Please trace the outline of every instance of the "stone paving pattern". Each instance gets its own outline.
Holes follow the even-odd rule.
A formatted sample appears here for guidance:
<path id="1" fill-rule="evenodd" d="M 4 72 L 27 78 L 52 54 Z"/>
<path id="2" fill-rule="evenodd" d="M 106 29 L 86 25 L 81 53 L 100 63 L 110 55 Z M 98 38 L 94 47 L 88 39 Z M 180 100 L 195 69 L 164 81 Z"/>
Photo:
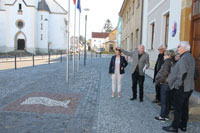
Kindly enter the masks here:
<path id="1" fill-rule="evenodd" d="M 82 133 L 86 132 L 97 133 L 147 133 L 151 132 L 154 133 L 162 133 L 161 126 L 169 125 L 171 121 L 163 123 L 154 120 L 154 117 L 158 115 L 161 109 L 156 105 L 151 103 L 151 101 L 145 94 L 154 92 L 154 87 L 152 83 L 152 79 L 147 76 L 145 78 L 145 93 L 144 102 L 140 104 L 139 100 L 134 101 L 130 101 L 131 93 L 131 78 L 129 65 L 126 71 L 126 73 L 123 78 L 121 98 L 111 98 L 111 78 L 108 72 L 108 68 L 110 59 L 109 55 L 102 58 L 92 58 L 88 57 L 86 67 L 83 66 L 83 60 L 81 60 L 80 71 L 76 73 L 76 77 L 72 77 L 72 73 L 70 69 L 70 79 L 69 84 L 65 84 L 66 62 L 47 65 L 36 66 L 35 68 L 29 67 L 16 70 L 8 70 L 0 72 L 0 133 Z M 39 112 L 40 108 L 37 108 L 39 111 L 33 111 L 29 112 L 12 110 L 9 111 L 4 109 L 18 100 L 31 94 L 37 94 L 46 94 L 48 93 L 53 94 L 80 95 L 80 102 L 77 103 L 77 108 L 75 108 L 74 113 L 59 113 Z M 200 122 L 189 122 L 188 129 L 188 133 L 198 133 L 200 130 Z"/>

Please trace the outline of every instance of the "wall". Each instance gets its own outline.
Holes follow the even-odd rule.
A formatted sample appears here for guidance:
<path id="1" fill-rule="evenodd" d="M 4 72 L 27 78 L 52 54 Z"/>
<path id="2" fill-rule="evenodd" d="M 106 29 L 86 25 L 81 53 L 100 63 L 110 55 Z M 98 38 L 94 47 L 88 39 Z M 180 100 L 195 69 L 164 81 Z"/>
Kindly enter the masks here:
<path id="1" fill-rule="evenodd" d="M 6 16 L 6 12 L 4 11 L 0 11 L 0 52 L 5 52 L 6 50 L 6 32 L 5 34 L 6 29 L 5 24 L 6 26 L 6 21 L 5 20 Z"/>
<path id="2" fill-rule="evenodd" d="M 126 0 L 126 1 L 123 8 L 121 13 L 122 19 L 122 47 L 125 49 L 130 51 L 133 50 L 139 46 L 140 42 L 141 25 L 141 21 L 142 5 L 142 0 L 140 1 L 140 5 L 141 6 L 137 7 L 137 0 L 135 0 L 134 10 L 134 14 L 133 11 L 133 0 Z M 138 34 L 138 38 L 136 40 L 136 32 L 137 28 L 139 30 Z M 127 22 L 127 11 L 128 12 L 128 16 L 129 18 Z M 133 38 L 131 41 L 131 36 L 133 32 Z"/>
<path id="3" fill-rule="evenodd" d="M 15 39 L 16 35 L 20 32 L 24 33 L 26 37 L 26 47 L 29 52 L 34 52 L 33 49 L 35 44 L 34 39 L 35 38 L 34 31 L 35 26 L 34 21 L 35 18 L 29 16 L 35 16 L 34 13 L 36 9 L 33 7 L 26 7 L 26 6 L 22 0 L 18 0 L 15 4 L 16 5 L 12 6 L 6 5 L 6 40 L 7 52 L 15 50 L 14 49 L 16 44 L 16 40 Z M 21 29 L 17 28 L 16 23 L 17 20 L 21 20 L 23 21 L 25 26 Z M 18 4 L 21 3 L 22 5 L 22 7 L 23 15 L 18 15 Z"/>
<path id="4" fill-rule="evenodd" d="M 145 42 L 146 46 L 146 51 L 149 53 L 150 57 L 150 67 L 153 68 L 154 68 L 157 58 L 158 54 L 158 50 L 159 45 L 164 44 L 164 39 L 165 25 L 165 21 L 164 17 L 168 12 L 171 16 L 170 9 L 170 0 L 163 0 L 158 3 L 154 5 L 155 1 L 156 0 L 150 0 L 144 4 L 149 4 L 144 7 L 148 7 L 148 9 L 144 17 L 146 17 L 146 18 L 143 25 L 146 24 L 148 25 L 145 27 L 143 27 L 147 29 L 147 32 L 144 33 L 146 34 L 143 38 L 143 42 Z M 154 30 L 154 36 L 153 49 L 151 49 L 151 25 L 154 21 L 155 25 Z M 170 32 L 170 28 L 169 26 L 169 30 Z"/>
<path id="5" fill-rule="evenodd" d="M 49 32 L 49 12 L 45 11 L 39 11 L 38 14 L 37 19 L 38 17 L 38 20 L 37 25 L 38 23 L 37 30 L 38 30 L 37 35 L 37 39 L 38 41 L 36 46 L 38 54 L 39 53 L 48 53 L 48 41 L 49 43 L 48 39 L 49 40 L 48 36 L 49 38 L 48 32 L 49 34 L 48 30 Z M 42 14 L 43 18 L 41 20 L 41 16 Z M 43 24 L 42 29 L 41 28 L 41 24 Z M 41 41 L 41 35 L 43 36 Z"/>
<path id="6" fill-rule="evenodd" d="M 177 1 L 175 5 L 173 2 L 173 0 L 171 0 L 170 7 L 170 16 L 169 31 L 169 42 L 168 49 L 178 48 L 177 47 L 180 40 L 180 30 L 181 26 L 180 28 L 181 14 L 181 5 L 182 1 L 181 3 L 182 0 L 175 0 Z M 177 27 L 177 32 L 175 36 L 173 38 L 172 35 L 172 26 L 173 26 L 176 21 Z"/>
<path id="7" fill-rule="evenodd" d="M 67 26 L 65 24 L 64 19 L 68 16 L 64 14 L 65 15 L 59 14 L 50 14 L 49 19 L 49 42 L 51 42 L 51 44 L 50 48 L 53 49 L 66 49 L 67 45 L 67 32 L 66 34 Z"/>

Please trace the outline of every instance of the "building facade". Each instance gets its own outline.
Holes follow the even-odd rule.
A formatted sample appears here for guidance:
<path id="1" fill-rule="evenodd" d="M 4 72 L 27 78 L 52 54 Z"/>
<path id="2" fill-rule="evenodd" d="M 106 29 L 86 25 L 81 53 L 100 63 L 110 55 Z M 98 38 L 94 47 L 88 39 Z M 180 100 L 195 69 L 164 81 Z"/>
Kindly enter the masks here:
<path id="1" fill-rule="evenodd" d="M 179 44 L 180 41 L 186 41 L 190 42 L 191 48 L 191 52 L 195 58 L 196 64 L 197 69 L 200 71 L 200 0 L 160 0 L 158 3 L 157 0 L 147 0 L 149 1 L 144 1 L 143 28 L 143 41 L 142 39 L 143 44 L 146 44 L 146 51 L 149 53 L 150 57 L 151 68 L 155 68 L 154 67 L 158 53 L 157 49 L 159 45 L 164 44 L 167 48 L 168 49 L 176 49 Z M 200 83 L 198 82 L 200 78 L 196 81 L 196 91 L 200 91 Z"/>
<path id="2" fill-rule="evenodd" d="M 95 51 L 100 48 L 105 48 L 105 44 L 108 40 L 108 38 L 107 38 L 109 35 L 109 33 L 99 32 L 92 32 L 91 47 L 91 49 Z"/>
<path id="3" fill-rule="evenodd" d="M 136 49 L 141 43 L 141 38 L 142 20 L 142 16 L 143 0 L 124 0 L 123 4 L 119 13 L 119 17 L 120 15 L 122 18 L 122 38 L 121 36 L 122 41 L 122 45 L 121 47 L 125 49 L 130 51 Z"/>
<path id="4" fill-rule="evenodd" d="M 0 52 L 5 53 L 14 51 L 19 50 L 24 50 L 31 53 L 48 53 L 49 50 L 54 51 L 62 51 L 66 50 L 67 42 L 67 31 L 66 33 L 67 25 L 67 13 L 61 5 L 55 0 L 0 0 L 0 25 L 1 23 L 0 30 Z"/>
<path id="5" fill-rule="evenodd" d="M 142 41 L 145 46 L 145 50 L 150 56 L 150 68 L 153 69 L 155 65 L 158 54 L 158 50 L 159 45 L 165 45 L 167 49 L 176 49 L 180 41 L 186 41 L 190 42 L 191 48 L 191 52 L 194 57 L 196 62 L 196 66 L 200 73 L 200 0 L 175 0 L 177 1 L 171 0 L 138 0 L 143 4 L 138 4 L 142 7 L 137 9 L 137 5 L 138 5 L 136 0 L 124 0 L 122 7 L 119 14 L 122 18 L 122 46 L 124 49 L 131 50 L 138 47 L 139 43 L 138 44 L 137 35 Z M 196 91 L 200 91 L 200 77 L 196 82 Z M 142 28 L 142 36 L 139 36 L 141 30 Z M 142 23 L 142 26 L 139 24 Z M 139 31 L 139 34 L 136 32 Z"/>
<path id="6" fill-rule="evenodd" d="M 105 51 L 108 52 L 113 52 L 117 46 L 117 42 L 116 44 L 117 40 L 117 32 L 118 32 L 116 28 L 115 30 L 114 30 L 110 33 L 109 34 L 108 38 L 107 36 L 107 41 L 105 43 Z"/>
<path id="7" fill-rule="evenodd" d="M 142 38 L 142 42 L 145 46 L 146 53 L 147 52 L 148 52 L 150 56 L 150 67 L 153 69 L 155 65 L 157 58 L 158 52 L 157 48 L 158 50 L 159 45 L 166 45 L 164 46 L 168 47 L 169 27 L 169 19 L 171 14 L 170 13 L 170 0 L 159 0 L 159 2 L 156 0 L 146 0 L 144 1 L 143 20 L 143 25 Z"/>

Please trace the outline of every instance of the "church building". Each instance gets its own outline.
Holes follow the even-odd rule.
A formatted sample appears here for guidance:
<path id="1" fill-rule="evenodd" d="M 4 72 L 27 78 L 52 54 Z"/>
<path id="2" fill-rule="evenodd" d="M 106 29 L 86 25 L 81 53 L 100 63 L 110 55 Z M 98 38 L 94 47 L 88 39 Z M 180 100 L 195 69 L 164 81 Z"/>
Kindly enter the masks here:
<path id="1" fill-rule="evenodd" d="M 0 0 L 0 53 L 4 53 L 16 51 L 25 51 L 36 54 L 39 53 L 57 52 L 66 51 L 67 43 L 67 15 L 67 11 L 55 0 Z"/>

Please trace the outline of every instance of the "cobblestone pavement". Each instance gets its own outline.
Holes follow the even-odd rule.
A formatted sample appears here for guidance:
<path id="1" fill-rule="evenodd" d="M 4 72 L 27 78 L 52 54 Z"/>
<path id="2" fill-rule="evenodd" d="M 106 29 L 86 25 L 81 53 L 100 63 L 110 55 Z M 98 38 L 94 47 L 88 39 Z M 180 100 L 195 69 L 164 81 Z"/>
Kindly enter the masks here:
<path id="1" fill-rule="evenodd" d="M 65 71 L 66 69 L 65 62 L 48 65 L 43 65 L 15 70 L 0 71 L 0 133 L 84 133 L 82 132 L 102 133 L 147 133 L 151 132 L 156 133 L 164 132 L 161 129 L 162 126 L 169 125 L 171 121 L 164 123 L 154 121 L 153 118 L 158 114 L 160 109 L 157 105 L 151 103 L 150 99 L 145 95 L 143 104 L 138 101 L 130 101 L 131 93 L 131 78 L 129 70 L 129 66 L 126 70 L 126 73 L 123 78 L 121 98 L 111 98 L 111 78 L 108 72 L 108 68 L 110 57 L 108 56 L 103 56 L 103 58 L 96 57 L 91 59 L 88 55 L 87 64 L 84 68 L 82 60 L 80 66 L 80 71 L 76 72 L 76 76 L 74 78 L 71 74 L 69 84 L 65 84 Z M 154 91 L 153 87 L 152 80 L 146 75 L 145 82 L 145 94 Z M 190 121 L 187 132 L 196 133 L 200 130 L 200 123 L 196 122 L 192 123 Z M 43 99 L 43 101 L 31 101 L 31 103 L 40 103 L 33 105 L 23 105 L 22 103 L 27 99 L 35 99 L 36 98 Z M 63 105 L 66 100 L 70 101 L 67 107 L 65 106 L 54 106 L 57 105 Z"/>

